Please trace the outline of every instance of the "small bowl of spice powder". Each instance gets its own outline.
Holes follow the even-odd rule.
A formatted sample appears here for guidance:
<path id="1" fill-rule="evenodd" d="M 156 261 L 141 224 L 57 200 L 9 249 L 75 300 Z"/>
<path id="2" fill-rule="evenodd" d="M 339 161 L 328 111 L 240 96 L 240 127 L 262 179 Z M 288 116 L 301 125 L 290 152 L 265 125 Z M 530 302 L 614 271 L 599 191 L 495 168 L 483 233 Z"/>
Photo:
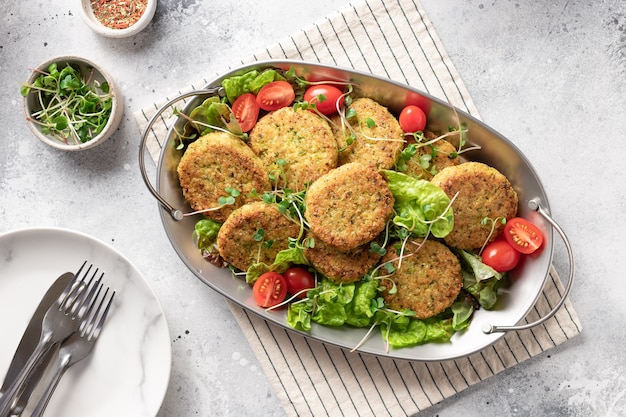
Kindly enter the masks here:
<path id="1" fill-rule="evenodd" d="M 156 10 L 157 0 L 82 0 L 81 14 L 87 25 L 97 33 L 103 36 L 114 38 L 128 37 L 136 34 L 142 30 L 149 24 L 153 17 Z"/>

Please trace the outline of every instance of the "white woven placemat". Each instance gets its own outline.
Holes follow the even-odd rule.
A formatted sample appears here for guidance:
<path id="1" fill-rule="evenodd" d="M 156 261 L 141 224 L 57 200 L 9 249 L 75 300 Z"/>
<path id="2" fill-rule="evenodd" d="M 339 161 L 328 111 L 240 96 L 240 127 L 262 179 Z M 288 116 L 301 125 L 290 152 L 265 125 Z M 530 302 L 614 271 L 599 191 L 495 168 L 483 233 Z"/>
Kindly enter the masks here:
<path id="1" fill-rule="evenodd" d="M 463 359 L 429 363 L 383 358 L 350 352 L 305 338 L 269 323 L 231 303 L 232 311 L 258 358 L 288 416 L 410 416 L 491 376 L 556 346 L 580 333 L 581 325 L 572 304 L 568 299 L 558 313 L 542 325 L 524 331 L 509 333 L 494 345 Z M 334 13 L 233 66 L 266 59 L 296 59 L 353 68 L 389 78 L 428 92 L 478 117 L 478 112 L 418 0 L 359 0 L 351 3 Z M 529 323 L 546 314 L 560 299 L 564 288 L 555 270 L 551 270 L 541 297 L 524 322 Z M 155 162 L 172 120 L 165 114 L 154 126 L 147 146 Z M 168 98 L 134 113 L 140 130 L 144 131 L 148 121 Z M 184 88 L 180 92 L 196 89 L 208 83 L 206 78 Z"/>

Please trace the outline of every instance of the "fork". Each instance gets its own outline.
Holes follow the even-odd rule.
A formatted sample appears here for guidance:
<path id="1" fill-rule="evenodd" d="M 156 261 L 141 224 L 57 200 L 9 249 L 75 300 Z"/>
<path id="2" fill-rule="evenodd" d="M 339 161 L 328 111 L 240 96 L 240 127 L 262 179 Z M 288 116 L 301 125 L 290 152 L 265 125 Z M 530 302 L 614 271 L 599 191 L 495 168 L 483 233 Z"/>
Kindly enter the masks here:
<path id="1" fill-rule="evenodd" d="M 92 312 L 95 303 L 90 306 L 89 310 L 81 322 L 79 330 L 73 334 L 61 344 L 58 356 L 57 367 L 51 381 L 45 390 L 30 417 L 41 417 L 46 409 L 47 405 L 59 382 L 66 370 L 76 363 L 84 359 L 92 351 L 101 331 L 115 295 L 114 290 L 108 298 L 109 288 L 106 288 L 105 292 L 100 301 L 96 310 Z M 100 284 L 95 300 L 99 297 L 102 288 L 102 284 Z"/>
<path id="2" fill-rule="evenodd" d="M 85 271 L 86 262 L 85 261 L 78 271 L 59 297 L 47 311 L 42 321 L 42 329 L 40 339 L 35 349 L 13 382 L 0 398 L 0 417 L 7 417 L 17 395 L 21 392 L 24 385 L 29 379 L 33 371 L 39 367 L 52 347 L 64 340 L 78 329 L 82 320 L 92 303 L 96 288 L 100 284 L 103 274 L 92 284 L 98 272 L 97 267 L 87 282 L 84 282 L 94 265 L 90 265 Z"/>

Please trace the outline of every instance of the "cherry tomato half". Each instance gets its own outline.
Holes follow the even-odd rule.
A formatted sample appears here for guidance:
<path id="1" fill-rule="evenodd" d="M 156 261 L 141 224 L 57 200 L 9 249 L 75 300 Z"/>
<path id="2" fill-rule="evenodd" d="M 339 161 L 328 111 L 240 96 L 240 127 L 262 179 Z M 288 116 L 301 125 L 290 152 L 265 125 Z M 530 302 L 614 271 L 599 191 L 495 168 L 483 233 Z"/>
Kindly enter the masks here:
<path id="1" fill-rule="evenodd" d="M 246 93 L 236 99 L 232 106 L 232 110 L 235 116 L 238 121 L 243 132 L 247 132 L 251 130 L 257 122 L 259 111 L 259 107 L 256 101 L 256 97 L 251 93 Z"/>
<path id="2" fill-rule="evenodd" d="M 315 103 L 318 111 L 327 116 L 335 114 L 338 106 L 341 107 L 344 103 L 344 99 L 343 92 L 335 86 L 323 84 L 325 85 L 313 85 L 307 89 L 304 95 L 304 100 L 311 104 Z"/>
<path id="3" fill-rule="evenodd" d="M 515 249 L 508 243 L 504 240 L 496 240 L 486 246 L 482 253 L 482 262 L 491 267 L 498 272 L 504 272 L 509 271 L 517 265 L 521 256 L 520 252 Z"/>
<path id="4" fill-rule="evenodd" d="M 284 271 L 283 275 L 287 282 L 288 293 L 292 295 L 297 295 L 298 298 L 306 298 L 306 289 L 313 289 L 315 286 L 315 279 L 313 273 L 303 267 L 293 266 Z"/>
<path id="5" fill-rule="evenodd" d="M 289 105 L 295 100 L 295 93 L 291 84 L 285 81 L 274 81 L 261 88 L 256 97 L 256 102 L 261 109 L 268 111 L 276 110 Z"/>
<path id="6" fill-rule="evenodd" d="M 266 272 L 260 276 L 254 284 L 253 289 L 253 293 L 255 300 L 260 307 L 267 308 L 272 307 L 282 302 L 286 298 L 287 292 L 287 283 L 285 279 L 281 274 L 274 272 Z"/>
<path id="7" fill-rule="evenodd" d="M 399 122 L 401 127 L 405 133 L 413 133 L 418 131 L 422 131 L 425 129 L 427 120 L 426 116 L 424 112 L 420 107 L 413 105 L 409 105 L 404 108 L 400 114 L 399 118 Z"/>
<path id="8" fill-rule="evenodd" d="M 526 254 L 534 253 L 543 243 L 543 235 L 539 229 L 533 224 L 524 218 L 517 217 L 507 221 L 503 232 L 507 242 L 514 248 L 520 252 Z"/>

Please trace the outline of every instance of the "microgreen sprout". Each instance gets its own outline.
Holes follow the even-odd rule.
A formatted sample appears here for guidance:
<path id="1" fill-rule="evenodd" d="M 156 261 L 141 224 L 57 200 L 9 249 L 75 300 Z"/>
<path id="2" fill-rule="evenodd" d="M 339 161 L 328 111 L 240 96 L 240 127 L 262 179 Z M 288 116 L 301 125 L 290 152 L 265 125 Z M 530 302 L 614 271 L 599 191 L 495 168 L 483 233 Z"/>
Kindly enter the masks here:
<path id="1" fill-rule="evenodd" d="M 69 64 L 59 70 L 57 63 L 51 63 L 46 72 L 42 70 L 32 83 L 23 85 L 20 89 L 21 95 L 25 97 L 31 94 L 36 94 L 35 100 L 41 109 L 33 112 L 27 119 L 40 126 L 42 133 L 53 137 L 66 144 L 78 144 L 87 142 L 94 138 L 104 129 L 108 122 L 112 111 L 113 101 L 107 82 L 99 83 L 93 76 L 95 71 L 92 67 L 86 75 Z"/>
<path id="2" fill-rule="evenodd" d="M 490 231 L 478 254 L 481 255 L 484 249 L 491 238 L 494 232 L 496 226 L 499 221 L 503 226 L 506 222 L 506 218 L 502 216 L 500 216 L 495 219 L 489 218 L 491 217 L 486 217 L 481 220 L 481 225 L 487 225 L 488 223 L 492 225 L 491 226 Z"/>
<path id="3" fill-rule="evenodd" d="M 370 252 L 375 253 L 381 256 L 384 256 L 386 253 L 386 249 L 377 242 L 371 242 L 370 247 Z"/>
<path id="4" fill-rule="evenodd" d="M 373 141 L 407 142 L 402 138 L 392 138 L 376 137 L 368 135 L 363 128 L 372 129 L 378 125 L 375 120 L 369 117 L 362 120 L 358 120 L 356 110 L 351 107 L 347 107 L 339 111 L 341 123 L 340 127 L 336 123 L 332 123 L 341 133 L 342 131 L 347 145 L 339 149 L 339 152 L 345 151 L 357 138 L 357 131 L 349 120 L 356 119 L 355 123 L 358 127 L 358 133 L 365 139 Z M 351 102 L 346 96 L 345 106 L 349 106 Z"/>
<path id="5" fill-rule="evenodd" d="M 228 195 L 218 197 L 218 206 L 201 210 L 199 210 L 183 214 L 185 217 L 208 212 L 215 211 L 219 210 L 225 206 L 230 205 L 234 205 L 236 197 L 239 197 L 241 193 L 240 191 L 231 187 L 226 187 L 225 191 Z M 256 192 L 254 189 L 252 193 Z"/>
<path id="6" fill-rule="evenodd" d="M 260 242 L 264 239 L 265 233 L 264 229 L 259 229 L 254 233 L 253 238 L 255 241 Z"/>
<path id="7" fill-rule="evenodd" d="M 221 114 L 219 120 L 222 124 L 222 126 L 218 126 L 214 124 L 207 123 L 200 120 L 195 119 L 184 113 L 179 109 L 174 106 L 172 115 L 185 119 L 188 123 L 182 133 L 174 125 L 174 130 L 176 134 L 176 138 L 179 142 L 175 149 L 180 150 L 184 149 L 185 144 L 199 138 L 199 132 L 219 131 L 230 134 L 243 140 L 244 142 L 248 140 L 248 134 L 241 131 L 241 129 L 232 112 L 232 110 L 226 103 L 220 103 L 230 114 L 230 118 L 228 119 Z M 187 127 L 192 125 L 193 129 Z"/>

